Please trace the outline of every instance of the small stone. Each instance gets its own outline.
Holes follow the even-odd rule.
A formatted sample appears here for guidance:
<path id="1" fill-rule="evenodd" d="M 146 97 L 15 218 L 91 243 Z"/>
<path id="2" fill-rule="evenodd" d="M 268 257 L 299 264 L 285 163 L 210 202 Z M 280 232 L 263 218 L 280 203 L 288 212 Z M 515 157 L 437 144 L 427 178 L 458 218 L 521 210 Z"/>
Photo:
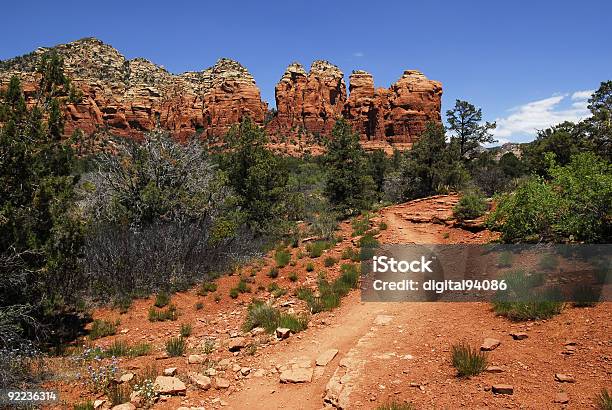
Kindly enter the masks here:
<path id="1" fill-rule="evenodd" d="M 560 392 L 555 394 L 554 403 L 566 404 L 570 402 L 569 401 L 570 399 L 568 394 L 564 392 Z"/>
<path id="2" fill-rule="evenodd" d="M 501 373 L 504 371 L 501 367 L 497 366 L 489 366 L 486 368 L 486 372 L 493 373 Z"/>
<path id="3" fill-rule="evenodd" d="M 566 347 L 565 345 L 565 350 L 561 353 L 567 355 L 571 355 L 575 353 L 576 351 L 576 347 L 573 345 L 567 345 Z"/>
<path id="4" fill-rule="evenodd" d="M 137 408 L 131 403 L 125 403 L 112 407 L 112 410 L 134 410 Z"/>
<path id="5" fill-rule="evenodd" d="M 200 373 L 190 373 L 189 376 L 190 382 L 203 390 L 208 390 L 211 386 L 211 379 L 207 376 L 204 375 Z"/>
<path id="6" fill-rule="evenodd" d="M 512 395 L 513 393 L 513 386 L 505 384 L 497 384 L 499 385 L 494 385 L 492 386 L 492 390 L 494 394 L 503 394 Z"/>
<path id="7" fill-rule="evenodd" d="M 143 401 L 141 396 L 136 392 L 132 392 L 130 395 L 130 403 L 131 403 L 137 407 L 137 408 L 142 406 Z"/>
<path id="8" fill-rule="evenodd" d="M 276 337 L 280 339 L 285 339 L 289 337 L 291 332 L 291 330 L 287 328 L 277 328 L 276 331 Z"/>
<path id="9" fill-rule="evenodd" d="M 485 338 L 483 344 L 482 344 L 480 349 L 483 351 L 491 351 L 497 348 L 501 343 L 499 340 L 492 338 Z"/>
<path id="10" fill-rule="evenodd" d="M 194 354 L 188 356 L 188 364 L 200 364 L 204 363 L 205 359 L 205 357 L 201 355 Z"/>
<path id="11" fill-rule="evenodd" d="M 377 315 L 374 321 L 374 325 L 378 325 L 383 326 L 387 325 L 392 321 L 393 317 L 388 315 Z"/>
<path id="12" fill-rule="evenodd" d="M 130 382 L 133 378 L 134 380 L 134 374 L 132 373 L 125 373 L 120 377 L 120 381 L 121 383 L 125 383 Z"/>
<path id="13" fill-rule="evenodd" d="M 557 373 L 556 373 L 554 377 L 556 381 L 564 383 L 575 383 L 575 379 L 573 376 L 565 374 Z"/>
<path id="14" fill-rule="evenodd" d="M 236 352 L 240 350 L 245 347 L 247 343 L 245 338 L 243 337 L 237 337 L 230 340 L 228 347 L 229 352 Z"/>
<path id="15" fill-rule="evenodd" d="M 280 375 L 280 383 L 307 383 L 311 382 L 313 375 L 313 368 L 293 368 L 295 369 L 290 369 L 283 371 Z"/>
<path id="16" fill-rule="evenodd" d="M 264 328 L 260 327 L 256 327 L 251 330 L 251 334 L 254 336 L 260 335 L 265 333 L 267 331 Z"/>
<path id="17" fill-rule="evenodd" d="M 130 329 L 128 328 L 124 328 L 126 329 L 123 329 L 119 332 L 122 334 L 126 334 L 128 333 Z"/>
<path id="18" fill-rule="evenodd" d="M 528 334 L 524 332 L 512 332 L 514 333 L 510 333 L 511 337 L 515 340 L 523 340 L 528 338 Z"/>
<path id="19" fill-rule="evenodd" d="M 175 367 L 171 367 L 169 368 L 165 368 L 163 372 L 164 376 L 175 376 L 177 373 L 177 368 Z"/>
<path id="20" fill-rule="evenodd" d="M 316 365 L 319 366 L 325 366 L 334 359 L 338 352 L 338 349 L 329 349 L 324 352 L 317 357 L 316 361 Z"/>
<path id="21" fill-rule="evenodd" d="M 154 390 L 158 393 L 164 395 L 184 395 L 186 391 L 186 387 L 184 383 L 179 379 L 175 377 L 157 376 L 154 383 Z"/>
<path id="22" fill-rule="evenodd" d="M 102 400 L 98 399 L 99 400 L 95 400 L 93 404 L 95 410 L 96 409 L 97 409 L 104 405 L 106 402 L 106 400 Z"/>
<path id="23" fill-rule="evenodd" d="M 240 371 L 241 367 L 239 364 L 234 364 L 231 371 L 236 372 Z"/>
<path id="24" fill-rule="evenodd" d="M 240 373 L 244 376 L 248 375 L 251 371 L 251 369 L 247 367 L 244 367 L 240 369 Z"/>
<path id="25" fill-rule="evenodd" d="M 577 343 L 573 340 L 569 340 L 564 343 L 565 346 L 576 346 Z"/>
<path id="26" fill-rule="evenodd" d="M 220 360 L 218 364 L 219 367 L 222 368 L 228 368 L 231 363 L 229 359 L 225 358 L 221 360 Z"/>
<path id="27" fill-rule="evenodd" d="M 216 377 L 215 380 L 215 388 L 218 389 L 226 389 L 230 387 L 230 383 L 229 380 L 220 377 Z"/>

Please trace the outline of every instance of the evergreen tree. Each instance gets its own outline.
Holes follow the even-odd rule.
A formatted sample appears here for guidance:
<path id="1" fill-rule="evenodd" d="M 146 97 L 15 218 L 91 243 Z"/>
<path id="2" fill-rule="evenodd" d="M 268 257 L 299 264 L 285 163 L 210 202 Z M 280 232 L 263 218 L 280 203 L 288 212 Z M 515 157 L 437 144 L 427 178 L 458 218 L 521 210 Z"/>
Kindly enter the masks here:
<path id="1" fill-rule="evenodd" d="M 329 140 L 327 144 L 327 151 L 324 161 L 328 171 L 325 192 L 331 204 L 343 215 L 355 214 L 371 206 L 374 189 L 374 181 L 368 173 L 368 162 L 364 151 L 360 144 L 359 135 L 353 132 L 350 126 L 344 119 L 339 119 L 334 126 Z"/>
<path id="2" fill-rule="evenodd" d="M 458 153 L 461 158 L 471 158 L 477 148 L 482 144 L 496 142 L 490 131 L 496 128 L 496 124 L 488 122 L 481 124 L 482 120 L 482 110 L 478 108 L 466 101 L 456 100 L 454 108 L 447 111 L 447 120 L 449 125 L 449 129 L 453 134 L 452 138 L 457 142 L 459 148 Z"/>

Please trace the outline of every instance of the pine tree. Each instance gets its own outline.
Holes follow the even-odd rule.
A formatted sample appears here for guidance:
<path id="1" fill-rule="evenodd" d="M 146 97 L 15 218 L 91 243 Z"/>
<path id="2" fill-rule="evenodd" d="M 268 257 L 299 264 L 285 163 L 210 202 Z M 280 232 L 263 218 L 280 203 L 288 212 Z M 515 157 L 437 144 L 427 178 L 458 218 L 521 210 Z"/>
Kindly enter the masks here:
<path id="1" fill-rule="evenodd" d="M 449 124 L 449 129 L 453 134 L 452 138 L 457 142 L 459 148 L 458 153 L 461 158 L 470 158 L 481 144 L 496 142 L 490 131 L 496 128 L 496 124 L 488 122 L 481 124 L 482 120 L 482 110 L 478 108 L 466 101 L 456 100 L 454 108 L 447 111 L 447 120 Z"/>

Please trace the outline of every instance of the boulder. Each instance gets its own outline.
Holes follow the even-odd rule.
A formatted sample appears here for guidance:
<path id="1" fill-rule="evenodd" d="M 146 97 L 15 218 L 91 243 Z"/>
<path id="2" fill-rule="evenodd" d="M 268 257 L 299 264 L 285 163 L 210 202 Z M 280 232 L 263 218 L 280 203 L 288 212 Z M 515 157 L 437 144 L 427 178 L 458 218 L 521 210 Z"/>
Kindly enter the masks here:
<path id="1" fill-rule="evenodd" d="M 112 407 L 112 410 L 135 410 L 136 408 L 136 406 L 134 404 L 130 403 L 122 403 L 124 404 L 117 405 Z"/>
<path id="2" fill-rule="evenodd" d="M 163 375 L 166 376 L 175 376 L 177 373 L 177 368 L 175 367 L 171 367 L 169 368 L 165 368 L 163 372 Z"/>
<path id="3" fill-rule="evenodd" d="M 211 380 L 209 377 L 202 374 L 193 372 L 188 375 L 190 382 L 195 385 L 199 388 L 203 390 L 208 390 L 211 386 L 212 385 Z"/>
<path id="4" fill-rule="evenodd" d="M 201 364 L 205 362 L 206 358 L 206 357 L 202 355 L 193 354 L 188 356 L 188 364 Z"/>
<path id="5" fill-rule="evenodd" d="M 236 352 L 242 349 L 242 348 L 246 347 L 247 343 L 246 339 L 243 337 L 238 337 L 230 339 L 228 346 L 228 350 L 231 352 Z"/>
<path id="6" fill-rule="evenodd" d="M 570 399 L 568 394 L 565 392 L 558 392 L 560 393 L 556 393 L 553 401 L 554 403 L 565 404 L 569 403 Z"/>
<path id="7" fill-rule="evenodd" d="M 559 382 L 566 383 L 573 383 L 576 381 L 574 377 L 571 375 L 559 373 L 556 373 L 554 376 L 555 380 Z"/>

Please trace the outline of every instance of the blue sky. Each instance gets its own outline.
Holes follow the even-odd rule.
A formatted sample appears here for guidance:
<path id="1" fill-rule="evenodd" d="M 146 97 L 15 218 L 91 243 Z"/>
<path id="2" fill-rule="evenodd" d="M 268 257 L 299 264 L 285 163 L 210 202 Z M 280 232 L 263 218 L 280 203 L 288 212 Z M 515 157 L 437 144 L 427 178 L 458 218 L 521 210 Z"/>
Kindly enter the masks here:
<path id="1" fill-rule="evenodd" d="M 39 47 L 67 42 L 92 35 L 114 46 L 128 58 L 144 57 L 174 72 L 204 69 L 222 56 L 239 60 L 254 76 L 266 101 L 274 102 L 274 86 L 290 62 L 298 61 L 308 67 L 314 59 L 326 59 L 336 64 L 348 75 L 354 69 L 365 69 L 373 74 L 377 86 L 386 87 L 399 78 L 405 69 L 420 69 L 430 78 L 442 81 L 444 86 L 443 110 L 450 108 L 458 97 L 482 107 L 486 120 L 498 120 L 499 141 L 523 141 L 533 138 L 535 130 L 565 119 L 577 119 L 585 115 L 585 97 L 603 81 L 612 79 L 612 0 L 455 1 L 451 0 L 409 1 L 244 1 L 120 1 L 80 2 L 20 1 L 2 5 L 3 17 L 0 26 L 0 60 L 20 55 Z"/>

